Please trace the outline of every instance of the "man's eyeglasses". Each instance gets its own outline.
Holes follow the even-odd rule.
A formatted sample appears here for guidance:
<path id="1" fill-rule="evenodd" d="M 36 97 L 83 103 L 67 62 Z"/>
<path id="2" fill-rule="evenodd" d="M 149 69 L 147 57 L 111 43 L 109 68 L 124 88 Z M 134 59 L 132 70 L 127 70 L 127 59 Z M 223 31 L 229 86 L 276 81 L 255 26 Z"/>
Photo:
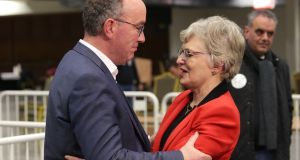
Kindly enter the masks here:
<path id="1" fill-rule="evenodd" d="M 181 49 L 183 48 L 179 49 L 178 53 L 178 57 L 180 57 L 180 56 L 185 60 L 186 60 L 193 56 L 200 54 L 207 54 L 209 53 L 205 53 L 197 51 L 192 51 L 188 49 Z"/>
<path id="2" fill-rule="evenodd" d="M 266 35 L 270 38 L 274 35 L 274 31 L 266 31 L 262 29 L 259 28 L 255 30 L 255 32 L 257 36 L 261 36 L 266 33 L 268 34 Z"/>
<path id="3" fill-rule="evenodd" d="M 119 19 L 115 19 L 116 21 L 127 24 L 134 26 L 138 31 L 138 35 L 140 36 L 144 29 L 144 25 L 139 25 L 128 22 L 124 20 Z"/>

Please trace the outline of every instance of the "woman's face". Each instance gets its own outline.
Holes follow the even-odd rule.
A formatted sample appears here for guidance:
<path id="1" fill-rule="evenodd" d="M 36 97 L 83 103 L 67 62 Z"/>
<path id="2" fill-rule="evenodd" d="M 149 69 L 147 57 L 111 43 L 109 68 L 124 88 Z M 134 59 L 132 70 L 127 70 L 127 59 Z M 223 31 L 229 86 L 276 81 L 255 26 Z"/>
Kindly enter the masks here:
<path id="1" fill-rule="evenodd" d="M 177 63 L 180 70 L 180 83 L 184 86 L 191 89 L 196 88 L 198 88 L 202 86 L 209 81 L 212 76 L 212 71 L 213 65 L 211 57 L 206 48 L 204 43 L 201 39 L 197 38 L 195 36 L 191 36 L 185 44 L 184 42 L 180 51 L 179 50 L 179 55 L 177 59 Z"/>

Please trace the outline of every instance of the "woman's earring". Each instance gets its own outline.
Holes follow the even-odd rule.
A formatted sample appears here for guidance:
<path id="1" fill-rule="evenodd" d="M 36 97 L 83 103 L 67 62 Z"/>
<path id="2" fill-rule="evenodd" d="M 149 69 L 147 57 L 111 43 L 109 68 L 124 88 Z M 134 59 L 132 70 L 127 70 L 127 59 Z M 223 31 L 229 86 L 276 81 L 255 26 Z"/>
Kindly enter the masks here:
<path id="1" fill-rule="evenodd" d="M 216 75 L 216 71 L 213 71 L 211 72 L 213 76 Z"/>

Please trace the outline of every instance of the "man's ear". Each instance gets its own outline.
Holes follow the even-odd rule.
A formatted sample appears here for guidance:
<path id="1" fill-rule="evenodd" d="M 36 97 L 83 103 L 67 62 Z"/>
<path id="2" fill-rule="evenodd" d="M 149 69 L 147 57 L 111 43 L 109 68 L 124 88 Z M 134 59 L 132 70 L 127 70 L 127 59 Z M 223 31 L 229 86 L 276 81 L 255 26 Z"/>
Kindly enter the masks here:
<path id="1" fill-rule="evenodd" d="M 245 26 L 243 32 L 244 37 L 246 37 L 246 36 L 249 32 L 250 31 L 250 27 L 249 26 Z"/>
<path id="2" fill-rule="evenodd" d="M 102 31 L 105 36 L 109 38 L 112 38 L 116 30 L 117 25 L 115 20 L 114 20 L 110 18 L 109 18 L 104 22 Z"/>

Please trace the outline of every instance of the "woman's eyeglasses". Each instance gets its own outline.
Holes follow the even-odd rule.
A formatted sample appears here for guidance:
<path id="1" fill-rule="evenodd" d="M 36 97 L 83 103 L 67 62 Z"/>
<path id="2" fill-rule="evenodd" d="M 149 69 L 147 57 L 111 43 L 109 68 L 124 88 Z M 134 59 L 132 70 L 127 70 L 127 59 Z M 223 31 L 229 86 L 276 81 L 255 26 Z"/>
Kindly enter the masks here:
<path id="1" fill-rule="evenodd" d="M 178 57 L 180 57 L 180 56 L 185 60 L 186 60 L 193 56 L 201 54 L 208 54 L 206 53 L 205 53 L 197 51 L 192 51 L 188 49 L 181 49 L 183 48 L 179 49 L 178 53 Z"/>

